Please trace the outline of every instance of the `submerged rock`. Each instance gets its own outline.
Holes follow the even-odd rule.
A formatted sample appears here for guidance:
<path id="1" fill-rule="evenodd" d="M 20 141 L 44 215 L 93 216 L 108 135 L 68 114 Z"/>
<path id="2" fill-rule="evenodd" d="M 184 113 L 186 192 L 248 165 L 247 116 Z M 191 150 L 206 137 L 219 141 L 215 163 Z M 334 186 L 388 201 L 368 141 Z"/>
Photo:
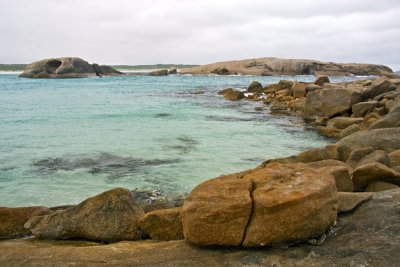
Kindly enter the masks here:
<path id="1" fill-rule="evenodd" d="M 76 206 L 65 210 L 57 211 L 51 214 L 40 217 L 32 217 L 25 225 L 38 239 L 85 239 L 97 241 L 110 242 L 125 240 L 136 240 L 140 238 L 140 234 L 138 221 L 144 213 L 135 201 L 130 191 L 121 188 L 117 188 L 102 193 L 96 196 L 89 198 Z"/>
<path id="2" fill-rule="evenodd" d="M 14 208 L 0 207 L 0 239 L 9 239 L 13 238 L 24 237 L 30 234 L 30 231 L 24 228 L 24 224 L 31 218 L 35 216 L 40 216 L 48 214 L 52 212 L 51 210 L 45 207 L 39 206 L 34 206 L 30 207 L 24 207 Z"/>

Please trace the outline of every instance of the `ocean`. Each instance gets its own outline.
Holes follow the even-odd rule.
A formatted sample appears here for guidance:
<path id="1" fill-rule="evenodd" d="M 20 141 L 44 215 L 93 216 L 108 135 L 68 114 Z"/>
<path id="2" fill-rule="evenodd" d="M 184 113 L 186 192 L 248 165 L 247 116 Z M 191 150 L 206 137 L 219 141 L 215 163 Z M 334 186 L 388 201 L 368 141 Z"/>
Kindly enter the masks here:
<path id="1" fill-rule="evenodd" d="M 229 87 L 244 89 L 255 79 L 265 85 L 277 82 L 282 79 L 305 81 L 313 81 L 315 76 L 273 77 L 235 76 L 203 76 L 175 75 L 159 77 L 135 76 L 73 79 L 32 79 L 18 78 L 17 74 L 0 74 L 0 206 L 10 207 L 36 205 L 52 206 L 78 203 L 86 198 L 115 187 L 122 187 L 133 190 L 156 190 L 168 195 L 185 194 L 198 184 L 207 179 L 255 167 L 266 159 L 289 156 L 310 148 L 324 146 L 330 142 L 305 126 L 301 118 L 294 116 L 270 115 L 267 107 L 260 102 L 246 101 L 229 102 L 216 94 L 219 90 Z M 352 80 L 358 77 L 331 77 L 332 81 Z"/>

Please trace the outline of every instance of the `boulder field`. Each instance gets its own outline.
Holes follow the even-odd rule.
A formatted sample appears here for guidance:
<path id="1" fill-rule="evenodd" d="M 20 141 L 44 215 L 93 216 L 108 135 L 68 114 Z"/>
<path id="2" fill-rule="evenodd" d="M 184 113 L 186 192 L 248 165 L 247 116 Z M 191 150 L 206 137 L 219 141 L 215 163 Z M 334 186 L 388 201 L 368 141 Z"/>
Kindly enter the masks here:
<path id="1" fill-rule="evenodd" d="M 34 62 L 26 66 L 25 70 L 18 77 L 31 78 L 80 78 L 102 76 L 121 76 L 125 73 L 120 72 L 109 66 L 103 65 L 94 64 L 90 64 L 86 61 L 80 58 L 74 57 L 64 57 L 60 58 L 54 58 L 46 59 Z"/>
<path id="2" fill-rule="evenodd" d="M 398 117 L 400 112 L 400 80 L 382 77 L 374 79 L 344 83 L 331 84 L 328 77 L 322 75 L 313 83 L 304 83 L 285 81 L 263 87 L 259 82 L 252 82 L 246 92 L 229 88 L 220 92 L 222 96 L 237 91 L 242 93 L 240 98 L 235 101 L 260 100 L 271 107 L 278 106 L 274 111 L 301 115 L 321 133 L 339 139 L 336 143 L 303 152 L 286 158 L 270 159 L 253 169 L 208 180 L 194 188 L 179 207 L 164 205 L 143 206 L 138 202 L 140 195 L 122 188 L 117 188 L 90 198 L 75 206 L 54 207 L 0 208 L 0 238 L 7 239 L 31 236 L 31 240 L 8 240 L 0 242 L 0 260 L 11 265 L 21 265 L 34 263 L 39 265 L 93 262 L 106 265 L 135 264 L 146 266 L 208 266 L 212 265 L 247 266 L 269 265 L 274 266 L 398 266 L 400 243 L 399 226 L 400 200 L 400 130 Z M 86 240 L 83 244 L 77 241 L 70 241 L 66 244 L 55 240 L 77 240 Z M 110 243 L 120 242 L 106 245 L 87 241 Z"/>

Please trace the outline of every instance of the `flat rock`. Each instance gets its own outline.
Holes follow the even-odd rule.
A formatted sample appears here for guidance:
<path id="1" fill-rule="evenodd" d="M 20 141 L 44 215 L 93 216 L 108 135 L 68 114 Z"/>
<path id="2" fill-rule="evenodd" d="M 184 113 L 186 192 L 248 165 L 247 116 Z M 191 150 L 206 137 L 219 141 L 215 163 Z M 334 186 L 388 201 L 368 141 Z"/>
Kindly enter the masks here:
<path id="1" fill-rule="evenodd" d="M 139 221 L 139 227 L 154 240 L 162 240 L 166 241 L 183 239 L 183 233 L 181 215 L 181 208 L 180 207 L 176 208 L 158 210 L 145 214 Z"/>
<path id="2" fill-rule="evenodd" d="M 52 212 L 51 210 L 45 207 L 39 206 L 34 206 L 30 207 L 22 207 L 14 208 L 0 207 L 0 239 L 9 239 L 28 236 L 31 232 L 24 228 L 24 224 L 31 218 L 35 216 L 39 216 L 48 214 Z"/>
<path id="3" fill-rule="evenodd" d="M 78 205 L 68 209 L 54 212 L 54 213 L 40 217 L 34 217 L 24 225 L 39 239 L 72 239 L 76 238 L 107 242 L 112 242 L 124 240 L 137 240 L 140 236 L 138 222 L 139 218 L 144 214 L 143 210 L 139 207 L 130 191 L 122 188 L 117 188 L 102 193 L 96 196 L 89 198 Z"/>
<path id="4" fill-rule="evenodd" d="M 377 192 L 389 190 L 396 189 L 400 188 L 398 187 L 400 186 L 391 183 L 379 181 L 378 181 L 370 183 L 365 189 L 365 192 Z"/>
<path id="5" fill-rule="evenodd" d="M 362 203 L 367 201 L 371 199 L 373 195 L 372 193 L 368 193 L 364 192 L 360 193 L 340 192 L 338 193 L 339 199 L 339 209 L 338 211 L 339 213 L 352 211 L 353 210 Z"/>
<path id="6" fill-rule="evenodd" d="M 369 184 L 376 181 L 383 181 L 392 183 L 400 186 L 400 173 L 396 172 L 385 165 L 377 162 L 367 163 L 369 164 L 362 165 L 356 168 L 353 173 L 353 182 L 356 189 L 363 189 Z"/>

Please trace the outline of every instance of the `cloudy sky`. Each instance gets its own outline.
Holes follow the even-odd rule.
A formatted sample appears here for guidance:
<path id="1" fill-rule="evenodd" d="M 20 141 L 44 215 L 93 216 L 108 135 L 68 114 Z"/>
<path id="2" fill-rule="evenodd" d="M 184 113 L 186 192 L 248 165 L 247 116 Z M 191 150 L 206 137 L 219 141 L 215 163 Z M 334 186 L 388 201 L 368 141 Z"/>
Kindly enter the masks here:
<path id="1" fill-rule="evenodd" d="M 271 56 L 289 58 L 305 58 L 341 62 L 361 62 L 385 64 L 400 71 L 400 0 L 394 0 L 254 0 L 114 0 L 0 0 L 0 63 L 25 63 L 44 58 L 66 56 L 79 56 L 91 62 L 107 64 L 133 64 L 186 63 L 201 64 L 225 60 L 264 57 Z"/>

